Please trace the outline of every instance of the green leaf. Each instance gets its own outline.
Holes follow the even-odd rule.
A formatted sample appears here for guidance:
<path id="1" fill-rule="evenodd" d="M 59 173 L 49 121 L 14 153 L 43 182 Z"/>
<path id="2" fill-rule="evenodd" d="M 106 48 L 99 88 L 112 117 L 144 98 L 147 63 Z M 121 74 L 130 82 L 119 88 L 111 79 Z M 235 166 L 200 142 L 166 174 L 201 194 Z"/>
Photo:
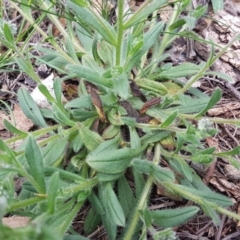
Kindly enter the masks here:
<path id="1" fill-rule="evenodd" d="M 200 99 L 191 98 L 184 96 L 185 97 L 180 97 L 181 105 L 179 106 L 173 107 L 166 110 L 166 114 L 170 114 L 174 111 L 179 111 L 179 113 L 195 113 L 201 111 L 206 108 L 206 107 L 209 102 L 209 97 L 200 98 Z"/>
<path id="2" fill-rule="evenodd" d="M 20 88 L 18 92 L 18 98 L 20 106 L 25 115 L 35 124 L 42 127 L 47 127 L 47 125 L 44 119 L 43 118 L 41 113 L 37 105 L 34 101 L 29 93 L 26 89 L 22 88 Z"/>
<path id="3" fill-rule="evenodd" d="M 213 9 L 216 14 L 218 10 L 222 10 L 224 6 L 224 1 L 222 0 L 214 0 L 210 1 L 212 2 Z"/>
<path id="4" fill-rule="evenodd" d="M 128 53 L 128 56 L 131 56 L 136 54 L 140 51 L 143 46 L 144 42 L 142 36 L 140 38 L 136 39 L 135 38 L 131 45 L 131 47 Z"/>
<path id="5" fill-rule="evenodd" d="M 147 174 L 154 177 L 155 179 L 156 180 L 161 183 L 163 181 L 167 181 L 174 182 L 175 178 L 173 173 L 171 170 L 167 169 L 165 169 L 157 165 L 156 165 L 152 162 L 150 162 L 146 160 L 134 159 L 132 162 L 133 168 L 142 173 Z"/>
<path id="6" fill-rule="evenodd" d="M 199 197 L 206 201 L 215 203 L 223 207 L 227 207 L 232 205 L 233 204 L 232 200 L 220 194 L 210 191 L 204 191 L 198 190 L 193 188 L 180 185 L 177 185 L 178 190 L 176 191 L 180 194 L 185 197 L 185 192 Z M 168 183 L 168 185 L 171 184 L 173 183 Z M 175 188 L 174 191 L 176 190 Z"/>
<path id="7" fill-rule="evenodd" d="M 102 137 L 104 140 L 109 139 L 110 139 L 114 138 L 118 133 L 119 135 L 120 130 L 121 129 L 117 126 L 111 124 L 111 125 L 105 128 L 103 132 Z"/>
<path id="8" fill-rule="evenodd" d="M 129 56 L 125 64 L 124 63 L 124 68 L 125 72 L 130 72 L 134 66 L 140 62 L 141 58 L 152 46 L 158 40 L 160 32 L 163 30 L 164 24 L 163 22 L 159 22 L 158 24 L 155 24 L 155 26 L 146 32 L 143 37 L 143 44 L 141 50 L 136 53 L 137 54 L 131 55 Z"/>
<path id="9" fill-rule="evenodd" d="M 132 211 L 136 205 L 136 200 L 134 196 L 133 192 L 126 179 L 124 175 L 123 178 L 122 176 L 118 181 L 118 195 L 120 203 L 123 209 L 124 213 L 127 219 L 128 216 Z"/>
<path id="10" fill-rule="evenodd" d="M 96 211 L 94 208 L 90 208 L 85 219 L 84 220 L 84 232 L 87 236 L 88 235 L 94 231 L 101 222 L 101 220 L 100 216 Z"/>
<path id="11" fill-rule="evenodd" d="M 101 215 L 105 214 L 104 208 L 103 207 L 100 201 L 96 195 L 92 192 L 88 197 L 88 201 L 89 200 L 91 204 L 97 212 L 100 216 Z"/>
<path id="12" fill-rule="evenodd" d="M 63 240 L 90 240 L 90 239 L 79 235 L 79 234 L 75 235 L 64 235 L 64 236 Z"/>
<path id="13" fill-rule="evenodd" d="M 42 147 L 42 153 L 44 165 L 51 166 L 64 154 L 66 150 L 66 146 L 68 141 L 68 138 L 66 137 L 64 138 L 60 138 L 54 141 L 49 142 L 43 149 Z"/>
<path id="14" fill-rule="evenodd" d="M 164 95 L 168 93 L 168 89 L 161 83 L 156 81 L 145 78 L 141 78 L 143 79 L 137 79 L 136 83 L 137 83 L 138 86 L 142 88 L 147 90 L 152 91 L 161 95 Z"/>
<path id="15" fill-rule="evenodd" d="M 167 137 L 172 133 L 168 131 L 155 131 L 153 132 L 148 133 L 141 138 L 141 144 L 148 144 L 157 142 Z"/>
<path id="16" fill-rule="evenodd" d="M 41 83 L 41 84 L 38 85 L 38 87 L 41 93 L 46 97 L 49 102 L 54 103 L 55 103 L 55 99 L 50 93 L 48 89 L 45 85 Z"/>
<path id="17" fill-rule="evenodd" d="M 213 75 L 218 77 L 229 82 L 233 84 L 235 83 L 235 80 L 229 75 L 221 72 L 209 71 L 204 74 L 206 75 Z"/>
<path id="18" fill-rule="evenodd" d="M 9 43 L 12 45 L 14 45 L 14 38 L 10 28 L 8 24 L 5 23 L 3 27 L 4 36 L 8 42 Z"/>
<path id="19" fill-rule="evenodd" d="M 201 207 L 205 214 L 210 217 L 213 221 L 214 224 L 218 226 L 220 225 L 221 221 L 218 215 L 214 209 L 205 202 L 203 201 L 205 203 L 201 204 Z"/>
<path id="20" fill-rule="evenodd" d="M 105 142 L 100 143 L 100 145 L 92 152 L 93 156 L 94 154 L 97 155 L 101 153 L 105 153 L 109 151 L 109 150 L 113 150 L 118 148 L 119 143 L 119 139 L 118 138 L 114 138 L 114 139 L 103 141 Z"/>
<path id="21" fill-rule="evenodd" d="M 188 5 L 189 7 L 189 5 L 191 2 L 191 0 L 181 0 L 181 5 L 182 3 L 181 7 L 184 8 L 186 8 Z"/>
<path id="22" fill-rule="evenodd" d="M 56 172 L 50 177 L 48 191 L 47 190 L 48 197 L 48 212 L 50 213 L 54 213 L 55 209 L 55 201 L 56 199 L 59 186 L 59 174 L 60 173 Z"/>
<path id="23" fill-rule="evenodd" d="M 136 11 L 124 24 L 124 28 L 126 29 L 131 27 L 132 26 L 136 24 L 138 24 L 146 18 L 156 10 L 160 8 L 162 6 L 168 1 L 166 0 L 154 0 L 145 8 L 140 8 L 140 10 Z"/>
<path id="24" fill-rule="evenodd" d="M 88 5 L 85 0 L 70 0 L 79 6 L 82 7 L 87 7 Z"/>
<path id="25" fill-rule="evenodd" d="M 129 165 L 132 159 L 137 156 L 142 152 L 143 152 L 146 147 L 147 146 L 142 146 L 141 148 L 135 149 L 126 148 L 122 149 L 111 149 L 104 151 L 99 152 L 101 153 L 96 154 L 94 151 L 90 153 L 87 157 L 86 162 L 94 169 L 100 172 L 112 174 L 123 172 Z"/>
<path id="26" fill-rule="evenodd" d="M 224 156 L 222 157 L 227 156 L 237 155 L 240 154 L 240 146 L 238 146 L 229 151 L 221 152 L 217 152 L 216 155 L 219 156 Z"/>
<path id="27" fill-rule="evenodd" d="M 181 225 L 185 223 L 196 215 L 199 210 L 199 208 L 194 206 L 190 206 L 188 207 L 184 207 L 176 209 L 168 209 L 164 210 L 150 211 L 151 216 L 154 223 L 160 227 L 166 228 L 169 227 L 173 227 Z"/>
<path id="28" fill-rule="evenodd" d="M 38 184 L 40 188 L 39 189 L 40 193 L 46 193 L 46 188 L 44 175 L 43 164 L 43 158 L 39 147 L 37 144 L 35 139 L 30 135 L 27 139 L 27 142 L 25 152 L 25 156 L 27 161 L 30 168 L 31 169 L 29 171 L 31 175 L 35 180 Z"/>
<path id="29" fill-rule="evenodd" d="M 80 137 L 82 141 L 85 145 L 87 149 L 91 151 L 92 150 L 96 149 L 103 140 L 100 135 L 93 131 L 92 131 L 83 124 L 80 124 L 79 122 L 79 131 Z"/>
<path id="30" fill-rule="evenodd" d="M 60 78 L 58 77 L 56 77 L 53 82 L 54 92 L 56 99 L 58 105 L 61 106 L 62 106 L 62 82 Z"/>
<path id="31" fill-rule="evenodd" d="M 169 69 L 164 70 L 158 74 L 157 73 L 157 78 L 170 79 L 174 78 L 185 77 L 193 75 L 198 73 L 201 69 L 202 68 L 198 65 L 191 63 L 183 63 L 177 66 L 168 68 Z"/>
<path id="32" fill-rule="evenodd" d="M 65 108 L 92 108 L 93 106 L 93 104 L 92 104 L 90 95 L 86 95 L 86 96 L 83 95 L 78 98 L 72 100 L 66 103 Z"/>
<path id="33" fill-rule="evenodd" d="M 28 134 L 25 132 L 18 129 L 14 126 L 6 119 L 3 120 L 5 128 L 10 132 L 14 134 L 20 135 L 21 136 L 25 136 L 25 138 Z"/>
<path id="34" fill-rule="evenodd" d="M 230 164 L 234 166 L 236 169 L 240 170 L 240 163 L 238 159 L 230 157 L 225 158 L 228 160 Z"/>
<path id="35" fill-rule="evenodd" d="M 176 118 L 178 114 L 178 112 L 176 111 L 172 113 L 160 126 L 162 128 L 168 127 Z"/>
<path id="36" fill-rule="evenodd" d="M 123 210 L 115 193 L 112 188 L 111 183 L 107 183 L 106 186 L 105 195 L 106 193 L 104 203 L 106 210 L 108 213 L 110 218 L 107 220 L 112 221 L 117 225 L 120 226 L 124 226 L 125 224 L 125 218 Z"/>
<path id="37" fill-rule="evenodd" d="M 172 31 L 177 28 L 182 27 L 185 23 L 186 25 L 186 21 L 184 19 L 180 19 L 174 22 L 174 23 L 169 26 L 169 31 Z"/>
<path id="38" fill-rule="evenodd" d="M 25 72 L 27 74 L 36 82 L 40 84 L 41 82 L 40 80 L 35 73 L 32 65 L 26 60 L 25 62 L 23 59 L 16 57 L 15 60 L 19 67 L 21 71 Z"/>
<path id="39" fill-rule="evenodd" d="M 108 199 L 106 199 L 107 194 L 106 191 L 106 184 L 99 184 L 99 189 L 98 189 L 100 200 L 102 204 L 103 205 L 105 210 L 105 214 L 101 215 L 104 227 L 107 233 L 108 239 L 110 240 L 114 240 L 116 239 L 117 229 L 117 225 L 114 221 L 110 220 L 110 215 L 105 205 L 106 205 L 106 201 L 108 201 Z M 107 205 L 108 207 L 108 204 Z"/>
<path id="40" fill-rule="evenodd" d="M 215 105 L 216 105 L 216 103 L 220 100 L 222 96 L 221 91 L 219 88 L 217 88 L 212 95 L 207 105 L 201 112 L 196 115 L 196 117 L 199 117 L 203 115 L 204 114 Z"/>
<path id="41" fill-rule="evenodd" d="M 66 66 L 66 68 L 70 73 L 74 73 L 78 76 L 82 78 L 86 79 L 86 81 L 90 82 L 99 86 L 108 87 L 106 88 L 111 88 L 112 86 L 112 80 L 106 79 L 102 77 L 101 76 L 99 73 L 89 68 L 81 66 L 82 65 L 74 65 L 70 64 Z"/>
<path id="42" fill-rule="evenodd" d="M 126 100 L 128 98 L 129 94 L 129 81 L 126 73 L 124 73 L 115 77 L 113 77 L 113 85 L 114 89 L 119 96 L 124 100 Z"/>
<path id="43" fill-rule="evenodd" d="M 69 126 L 75 126 L 75 122 L 71 120 L 69 116 L 70 114 L 68 112 L 64 111 L 57 106 L 59 105 L 53 104 L 53 116 L 55 120 L 62 124 Z"/>
<path id="44" fill-rule="evenodd" d="M 180 170 L 182 170 L 183 175 L 186 177 L 189 182 L 192 182 L 192 170 L 189 166 L 184 160 L 180 159 L 177 160 L 177 161 L 180 166 Z"/>
<path id="45" fill-rule="evenodd" d="M 130 138 L 131 148 L 139 148 L 141 145 L 140 139 L 138 134 L 136 128 L 132 127 L 129 126 Z"/>
<path id="46" fill-rule="evenodd" d="M 114 174 L 110 174 L 99 172 L 97 174 L 97 178 L 99 182 L 107 182 L 117 180 L 121 177 L 122 177 L 123 173 L 122 172 Z"/>
<path id="47" fill-rule="evenodd" d="M 72 2 L 73 1 L 67 1 L 69 7 L 75 12 L 77 16 L 79 16 L 81 20 L 89 26 L 96 30 L 105 40 L 115 46 L 117 42 L 117 35 L 113 27 L 103 18 L 99 15 L 92 10 L 94 9 L 80 7 Z"/>
<path id="48" fill-rule="evenodd" d="M 207 9 L 208 6 L 206 5 L 203 6 L 199 5 L 200 6 L 196 6 L 198 7 L 194 9 L 192 13 L 192 16 L 196 18 L 197 19 L 198 19 L 206 13 Z"/>
<path id="49" fill-rule="evenodd" d="M 74 40 L 72 39 L 68 36 L 65 41 L 66 41 L 66 44 L 65 44 L 68 55 L 71 57 L 74 62 L 78 63 L 79 61 L 76 50 L 75 50 L 73 42 Z"/>

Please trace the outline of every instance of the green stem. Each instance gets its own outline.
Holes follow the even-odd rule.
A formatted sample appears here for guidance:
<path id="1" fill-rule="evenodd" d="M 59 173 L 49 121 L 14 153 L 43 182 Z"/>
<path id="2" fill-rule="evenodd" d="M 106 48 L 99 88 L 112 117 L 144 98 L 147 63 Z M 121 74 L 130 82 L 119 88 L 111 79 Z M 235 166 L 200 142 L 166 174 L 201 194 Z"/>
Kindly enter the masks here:
<path id="1" fill-rule="evenodd" d="M 214 118 L 208 117 L 199 117 L 195 115 L 189 114 L 179 114 L 179 117 L 181 117 L 186 119 L 190 119 L 199 120 L 203 118 L 209 120 L 211 122 L 216 123 L 229 124 L 240 125 L 240 120 L 238 119 L 227 119 L 212 117 Z"/>
<path id="2" fill-rule="evenodd" d="M 240 36 L 240 34 L 236 34 L 228 44 L 223 48 L 222 49 L 217 55 L 208 61 L 198 73 L 190 79 L 182 89 L 178 91 L 178 94 L 181 94 L 187 91 L 192 85 L 194 83 L 202 77 L 208 69 L 212 66 L 214 62 L 222 56 L 226 51 Z"/>
<path id="3" fill-rule="evenodd" d="M 118 3 L 118 13 L 117 30 L 117 37 L 116 54 L 116 66 L 119 66 L 121 64 L 121 60 L 122 46 L 124 30 L 123 26 L 124 12 L 124 0 L 119 0 Z"/>
<path id="4" fill-rule="evenodd" d="M 182 189 L 183 188 L 179 188 L 177 184 L 169 182 L 165 182 L 162 184 L 172 191 L 177 192 L 175 193 L 179 194 L 189 200 L 193 201 L 201 206 L 201 205 L 205 205 L 207 203 L 210 207 L 219 212 L 227 215 L 236 219 L 240 220 L 240 215 L 229 211 L 221 207 L 220 207 L 215 203 L 204 200 L 204 202 L 202 198 L 191 193 Z"/>
<path id="5" fill-rule="evenodd" d="M 98 183 L 98 179 L 96 178 L 83 182 L 81 182 L 77 185 L 70 187 L 62 189 L 61 190 L 62 195 L 73 195 L 71 194 L 76 193 L 93 187 Z"/>
<path id="6" fill-rule="evenodd" d="M 28 199 L 18 202 L 10 204 L 10 205 L 7 210 L 9 212 L 14 211 L 14 210 L 28 206 L 42 201 L 47 199 L 45 198 L 47 197 L 35 197 Z"/>
<path id="7" fill-rule="evenodd" d="M 175 132 L 185 133 L 186 131 L 186 129 L 183 129 L 176 127 L 173 126 L 161 127 L 161 125 L 144 124 L 143 124 L 139 123 L 138 125 L 137 123 L 135 127 L 140 128 L 148 128 L 152 130 L 166 130 L 170 131 Z"/>
<path id="8" fill-rule="evenodd" d="M 146 207 L 147 200 L 154 180 L 155 179 L 151 176 L 149 176 L 149 177 L 141 195 L 139 199 L 140 199 L 137 206 L 132 219 L 131 220 L 130 225 L 127 231 L 125 236 L 124 236 L 123 240 L 131 240 L 140 217 L 139 210 L 141 210 Z M 161 157 L 161 148 L 159 143 L 155 145 L 155 150 L 153 162 L 154 164 L 158 165 L 160 161 Z"/>

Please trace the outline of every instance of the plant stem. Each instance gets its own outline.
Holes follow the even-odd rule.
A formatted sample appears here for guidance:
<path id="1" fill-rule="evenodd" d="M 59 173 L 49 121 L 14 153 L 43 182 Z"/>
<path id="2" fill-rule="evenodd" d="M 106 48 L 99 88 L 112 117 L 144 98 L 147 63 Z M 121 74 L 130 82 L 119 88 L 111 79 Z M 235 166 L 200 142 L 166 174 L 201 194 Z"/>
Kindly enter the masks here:
<path id="1" fill-rule="evenodd" d="M 17 209 L 22 208 L 26 206 L 27 206 L 37 203 L 46 199 L 45 197 L 34 197 L 29 199 L 28 199 L 18 202 L 10 204 L 10 205 L 7 210 L 9 212 L 13 211 Z"/>
<path id="2" fill-rule="evenodd" d="M 138 222 L 140 217 L 139 210 L 141 210 L 146 207 L 146 203 L 152 186 L 154 179 L 152 176 L 149 176 L 149 177 L 141 195 L 139 199 L 141 199 L 140 200 L 137 206 L 132 219 L 131 220 L 130 225 L 127 231 L 125 236 L 124 236 L 123 240 L 131 240 Z M 158 142 L 155 146 L 155 150 L 153 162 L 154 164 L 158 165 L 160 161 L 161 155 L 161 148 L 159 143 Z"/>
<path id="3" fill-rule="evenodd" d="M 210 122 L 217 123 L 232 124 L 236 125 L 240 125 L 240 120 L 238 119 L 226 119 L 214 117 L 210 118 L 212 117 L 200 117 L 190 114 L 179 114 L 179 118 L 180 117 L 187 119 L 190 119 L 199 120 L 203 118 L 209 120 Z"/>
<path id="4" fill-rule="evenodd" d="M 223 48 L 222 49 L 216 56 L 209 60 L 207 62 L 199 72 L 189 80 L 186 84 L 182 89 L 178 91 L 178 94 L 181 94 L 188 90 L 192 85 L 194 83 L 202 77 L 205 73 L 212 65 L 215 61 L 221 57 L 226 51 L 240 36 L 240 34 L 237 33 L 227 45 Z"/>
<path id="5" fill-rule="evenodd" d="M 81 182 L 77 185 L 70 187 L 62 189 L 61 188 L 62 195 L 69 195 L 74 194 L 81 191 L 91 188 L 97 184 L 98 183 L 98 179 L 96 178 L 92 179 L 91 179 L 84 182 Z"/>
<path id="6" fill-rule="evenodd" d="M 122 48 L 123 36 L 124 30 L 123 26 L 124 10 L 124 0 L 119 0 L 118 3 L 118 13 L 117 30 L 117 37 L 116 54 L 116 66 L 119 66 L 121 63 L 121 56 Z"/>
<path id="7" fill-rule="evenodd" d="M 192 193 L 185 190 L 181 188 L 182 187 L 177 185 L 177 184 L 170 182 L 164 182 L 163 186 L 164 185 L 165 186 L 172 191 L 173 191 L 180 195 L 185 197 L 185 198 L 195 202 L 201 206 L 201 205 L 205 205 L 207 204 L 212 208 L 217 211 L 227 215 L 236 219 L 240 220 L 240 215 L 229 211 L 223 208 L 218 206 L 216 203 L 207 201 L 202 199 L 202 198 L 193 194 Z"/>

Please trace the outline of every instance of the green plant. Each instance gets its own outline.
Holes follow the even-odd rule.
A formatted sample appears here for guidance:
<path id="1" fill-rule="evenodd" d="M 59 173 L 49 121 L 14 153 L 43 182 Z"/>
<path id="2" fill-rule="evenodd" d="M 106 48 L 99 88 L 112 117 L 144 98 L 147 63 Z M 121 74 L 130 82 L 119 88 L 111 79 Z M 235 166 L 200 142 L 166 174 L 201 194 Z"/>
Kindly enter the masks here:
<path id="1" fill-rule="evenodd" d="M 169 55 L 164 53 L 178 35 L 202 40 L 189 30 L 197 18 L 204 13 L 204 8 L 200 7 L 183 18 L 180 14 L 191 2 L 186 0 L 175 1 L 173 14 L 166 26 L 157 17 L 159 9 L 168 4 L 166 0 L 146 0 L 136 13 L 124 12 L 124 0 L 118 0 L 116 27 L 112 25 L 94 10 L 90 3 L 84 0 L 50 1 L 29 1 L 23 0 L 18 2 L 22 8 L 37 8 L 42 10 L 41 20 L 46 16 L 57 26 L 63 35 L 62 48 L 56 39 L 42 31 L 31 16 L 31 11 L 23 11 L 13 0 L 11 3 L 33 27 L 42 35 L 52 48 L 35 47 L 44 54 L 40 57 L 32 56 L 29 50 L 26 54 L 17 47 L 11 30 L 8 24 L 4 24 L 1 42 L 19 55 L 15 60 L 21 71 L 25 72 L 38 83 L 38 87 L 51 104 L 52 109 L 43 111 L 39 108 L 25 89 L 19 89 L 18 96 L 20 105 L 26 116 L 30 118 L 40 129 L 30 133 L 21 131 L 5 120 L 5 127 L 16 136 L 6 141 L 0 140 L 0 149 L 2 189 L 1 197 L 5 199 L 1 206 L 2 216 L 6 213 L 21 214 L 30 216 L 39 229 L 48 227 L 65 239 L 84 239 L 79 236 L 67 235 L 73 220 L 86 201 L 90 202 L 90 208 L 84 222 L 84 235 L 90 234 L 99 224 L 103 224 L 109 239 L 147 239 L 148 232 L 155 239 L 175 239 L 174 233 L 170 228 L 184 223 L 201 209 L 197 206 L 151 211 L 147 208 L 152 185 L 156 183 L 163 187 L 168 196 L 177 196 L 187 199 L 200 206 L 204 213 L 213 219 L 214 224 L 220 224 L 218 212 L 240 220 L 240 216 L 225 209 L 233 203 L 230 199 L 210 190 L 187 163 L 191 161 L 208 166 L 219 157 L 224 158 L 240 169 L 239 163 L 233 156 L 239 153 L 239 147 L 227 152 L 217 152 L 215 148 L 205 148 L 202 140 L 215 134 L 217 130 L 213 127 L 214 123 L 240 124 L 239 120 L 206 117 L 204 114 L 221 99 L 221 91 L 217 88 L 210 97 L 191 86 L 204 75 L 217 58 L 236 40 L 237 36 L 215 56 L 213 51 L 208 60 L 198 65 L 186 62 L 176 66 L 163 62 Z M 34 57 L 38 63 L 44 63 L 65 76 L 54 78 L 54 98 L 42 83 L 35 72 L 31 61 Z M 63 81 L 74 78 L 79 79 L 78 98 L 71 100 L 64 105 L 61 100 L 62 94 L 61 85 Z M 13 178 L 16 176 L 25 178 L 20 194 L 15 197 Z M 57 16 L 56 6 L 61 9 L 67 20 L 67 31 L 60 23 Z M 17 140 L 22 140 L 21 145 L 15 150 L 9 146 Z M 187 84 L 180 82 L 178 77 L 191 77 Z M 57 124 L 49 127 L 45 118 L 53 119 Z M 37 231 L 33 229 L 35 239 L 39 239 Z M 129 184 L 130 180 L 134 183 L 134 188 Z M 198 121 L 197 127 L 193 121 Z M 155 226 L 161 227 L 158 231 Z"/>

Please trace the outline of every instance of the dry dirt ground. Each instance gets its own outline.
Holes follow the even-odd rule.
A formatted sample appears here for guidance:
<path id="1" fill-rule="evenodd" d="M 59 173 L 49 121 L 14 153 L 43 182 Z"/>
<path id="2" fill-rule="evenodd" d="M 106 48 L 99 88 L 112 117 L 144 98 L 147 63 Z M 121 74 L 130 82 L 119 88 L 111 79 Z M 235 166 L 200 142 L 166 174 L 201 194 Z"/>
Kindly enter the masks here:
<path id="1" fill-rule="evenodd" d="M 212 68 L 214 70 L 226 73 L 233 78 L 233 82 L 227 83 L 219 78 L 205 77 L 199 83 L 198 88 L 207 93 L 211 94 L 217 86 L 222 90 L 223 96 L 222 100 L 212 109 L 208 113 L 209 116 L 219 116 L 227 119 L 240 117 L 240 73 L 240 43 L 237 42 L 216 62 Z M 228 41 L 236 32 L 240 32 L 240 1 L 234 0 L 225 0 L 224 10 L 220 11 L 216 14 L 213 13 L 211 5 L 208 1 L 200 0 L 196 0 L 191 2 L 194 8 L 199 4 L 208 4 L 208 17 L 201 18 L 197 23 L 194 31 L 207 40 L 212 40 L 220 45 L 224 46 Z M 221 222 L 220 226 L 214 226 L 211 219 L 199 213 L 195 218 L 184 225 L 174 229 L 180 239 L 194 239 L 205 240 L 209 239 L 220 240 L 240 239 L 240 223 L 225 216 L 221 216 Z M 224 161 L 220 159 L 205 171 L 193 165 L 195 169 L 209 187 L 214 190 L 232 198 L 235 204 L 229 209 L 240 214 L 240 172 Z M 0 71 L 0 101 L 5 104 L 1 104 L 1 109 L 7 109 L 5 103 L 13 112 L 17 127 L 25 131 L 31 131 L 34 127 L 32 123 L 25 117 L 21 110 L 17 105 L 16 92 L 22 85 L 32 91 L 35 86 L 34 81 L 24 74 L 17 71 L 17 67 L 14 64 L 7 67 L 13 70 L 9 72 Z M 173 45 L 171 49 L 172 57 L 171 61 L 177 64 L 186 61 L 197 63 L 201 60 L 206 60 L 210 50 L 209 46 L 196 42 L 182 39 L 178 39 Z M 240 130 L 233 126 L 227 126 L 223 124 L 217 126 L 221 132 L 214 137 L 207 139 L 206 145 L 216 147 L 220 150 L 229 150 L 240 145 Z M 174 206 L 182 206 L 191 204 L 190 202 L 173 200 L 169 198 L 161 196 L 158 188 L 152 190 L 150 205 L 150 209 L 159 209 Z M 7 12 L 7 7 L 4 12 L 6 18 L 14 21 L 19 24 L 21 17 L 16 11 L 11 11 Z M 81 211 L 75 220 L 74 224 L 77 231 L 81 232 L 82 228 L 82 219 L 86 212 L 87 208 Z M 103 228 L 100 227 L 97 231 L 91 234 L 90 239 L 106 239 Z M 49 75 L 49 70 L 45 65 L 35 69 L 43 79 Z M 5 140 L 11 136 L 5 129 L 0 120 L 0 137 Z M 65 86 L 64 90 L 72 94 L 76 86 L 72 83 Z M 131 0 L 131 8 L 136 9 L 143 1 L 137 0 Z M 172 9 L 166 9 L 161 15 L 162 19 L 167 18 Z M 0 119 L 6 118 L 6 111 L 0 111 Z M 44 29 L 50 26 L 48 21 L 40 26 Z M 39 36 L 35 35 L 32 40 L 33 43 L 38 41 Z M 11 219 L 21 224 L 24 219 Z M 5 52 L 5 48 L 1 46 L 1 55 Z M 54 34 L 59 34 L 56 28 Z M 26 24 L 25 29 L 29 26 Z"/>

